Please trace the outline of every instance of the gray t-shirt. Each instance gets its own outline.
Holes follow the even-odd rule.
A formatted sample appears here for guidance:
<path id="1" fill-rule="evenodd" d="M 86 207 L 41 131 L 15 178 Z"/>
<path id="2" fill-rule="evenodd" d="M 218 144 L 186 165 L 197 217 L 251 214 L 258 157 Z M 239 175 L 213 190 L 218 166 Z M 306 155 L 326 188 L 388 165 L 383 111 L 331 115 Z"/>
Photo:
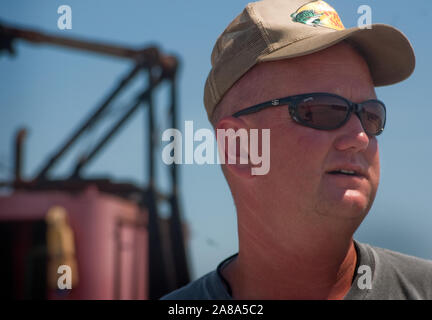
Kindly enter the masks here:
<path id="1" fill-rule="evenodd" d="M 354 241 L 357 253 L 357 272 L 353 280 L 351 288 L 344 299 L 349 300 L 380 300 L 395 299 L 399 300 L 412 299 L 432 299 L 432 261 L 421 259 L 385 249 L 375 247 Z M 161 298 L 163 300 L 231 300 L 229 284 L 224 280 L 219 271 L 223 266 L 236 256 L 234 255 L 221 263 L 216 270 L 209 273 L 185 286 L 170 293 Z"/>

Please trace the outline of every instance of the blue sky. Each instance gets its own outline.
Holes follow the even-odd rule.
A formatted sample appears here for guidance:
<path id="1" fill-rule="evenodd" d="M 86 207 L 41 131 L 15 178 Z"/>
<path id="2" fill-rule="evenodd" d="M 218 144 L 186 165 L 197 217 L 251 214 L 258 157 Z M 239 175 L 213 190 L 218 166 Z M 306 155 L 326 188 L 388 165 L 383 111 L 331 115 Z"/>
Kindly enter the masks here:
<path id="1" fill-rule="evenodd" d="M 382 171 L 380 188 L 373 208 L 356 234 L 358 240 L 410 254 L 432 259 L 432 221 L 430 160 L 432 156 L 430 125 L 432 115 L 430 82 L 432 69 L 430 31 L 425 23 L 431 20 L 432 3 L 428 0 L 404 1 L 352 1 L 334 0 L 329 2 L 339 13 L 346 27 L 356 26 L 358 17 L 357 8 L 365 4 L 371 6 L 373 22 L 390 24 L 401 29 L 411 41 L 416 53 L 417 65 L 415 73 L 406 81 L 396 85 L 377 89 L 378 97 L 386 103 L 388 110 L 388 120 L 385 133 L 379 137 Z M 195 129 L 210 128 L 202 102 L 204 82 L 210 68 L 210 55 L 215 40 L 227 25 L 244 7 L 248 1 L 233 0 L 213 1 L 204 0 L 112 1 L 93 0 L 31 1 L 0 1 L 0 21 L 66 36 L 76 36 L 135 47 L 143 47 L 154 44 L 160 47 L 163 52 L 176 55 L 181 59 L 180 82 L 180 130 L 186 120 L 193 120 Z M 18 42 L 16 58 L 0 55 L 0 179 L 8 178 L 12 162 L 12 140 L 17 128 L 25 126 L 30 130 L 25 149 L 25 176 L 30 179 L 54 150 L 106 95 L 130 68 L 130 62 L 69 50 Z M 219 167 L 215 165 L 181 165 L 181 205 L 191 233 L 189 253 L 193 279 L 215 268 L 218 262 L 237 250 L 235 210 L 230 193 Z M 116 180 L 128 180 L 138 183 L 145 182 L 142 120 L 140 113 L 84 172 L 89 176 L 107 175 Z M 57 8 L 65 3 L 72 8 L 72 30 L 60 31 L 57 27 Z M 53 172 L 57 178 L 67 174 L 75 154 L 89 147 L 96 138 L 88 137 Z M 161 87 L 156 98 L 161 107 L 158 115 L 161 120 L 166 107 L 166 87 Z M 158 167 L 160 187 L 166 187 L 162 163 Z M 134 96 L 125 94 L 115 105 L 120 108 Z M 139 79 L 128 93 L 134 93 L 142 83 Z"/>

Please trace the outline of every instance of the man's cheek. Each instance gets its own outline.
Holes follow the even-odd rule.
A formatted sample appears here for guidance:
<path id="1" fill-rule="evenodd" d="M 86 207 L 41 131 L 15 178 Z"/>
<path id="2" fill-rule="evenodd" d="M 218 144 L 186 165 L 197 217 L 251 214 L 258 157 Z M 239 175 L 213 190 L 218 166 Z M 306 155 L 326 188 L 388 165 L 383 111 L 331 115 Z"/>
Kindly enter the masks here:
<path id="1" fill-rule="evenodd" d="M 319 154 L 326 146 L 330 144 L 326 136 L 326 132 L 310 128 L 299 126 L 295 127 L 295 144 L 294 148 L 300 152 L 307 154 L 309 157 L 315 154 Z M 300 158 L 302 155 L 300 153 Z"/>
<path id="2" fill-rule="evenodd" d="M 370 180 L 372 187 L 375 191 L 375 193 L 380 181 L 380 159 L 378 145 L 378 144 L 375 138 L 375 142 L 374 140 L 372 140 L 368 150 L 369 154 L 370 171 Z"/>

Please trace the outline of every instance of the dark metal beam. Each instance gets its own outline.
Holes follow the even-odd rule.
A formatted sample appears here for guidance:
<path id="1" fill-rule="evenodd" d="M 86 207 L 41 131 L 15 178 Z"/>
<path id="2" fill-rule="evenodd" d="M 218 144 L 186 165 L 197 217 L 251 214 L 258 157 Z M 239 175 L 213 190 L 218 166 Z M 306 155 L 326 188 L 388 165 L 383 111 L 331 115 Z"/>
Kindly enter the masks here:
<path id="1" fill-rule="evenodd" d="M 169 285 L 167 269 L 168 268 L 165 257 L 162 244 L 162 240 L 159 224 L 159 215 L 157 202 L 156 189 L 154 177 L 155 176 L 154 157 L 155 140 L 154 115 L 154 102 L 152 92 L 147 97 L 148 110 L 147 119 L 147 124 L 145 127 L 146 132 L 144 134 L 148 139 L 148 143 L 146 155 L 148 159 L 148 167 L 147 167 L 149 179 L 148 188 L 145 197 L 147 201 L 149 216 L 148 222 L 149 236 L 149 271 L 150 275 L 149 282 L 149 298 L 153 300 L 158 299 L 163 295 L 174 289 Z M 153 71 L 150 67 L 148 70 L 148 81 L 151 85 L 155 82 Z"/>
<path id="2" fill-rule="evenodd" d="M 22 172 L 23 152 L 23 144 L 27 134 L 27 130 L 25 129 L 21 129 L 17 132 L 16 136 L 15 145 L 15 165 L 14 169 L 15 173 L 15 181 L 21 181 L 22 179 Z"/>
<path id="3" fill-rule="evenodd" d="M 91 40 L 78 39 L 78 38 L 61 36 L 46 33 L 32 29 L 17 28 L 11 26 L 1 25 L 0 32 L 0 38 L 11 39 L 9 40 L 20 39 L 36 44 L 48 44 L 101 54 L 107 55 L 119 58 L 131 59 L 142 64 L 150 65 L 154 63 L 158 60 L 158 51 L 155 47 L 150 47 L 142 49 L 135 49 L 112 44 L 98 42 Z"/>
<path id="4" fill-rule="evenodd" d="M 170 169 L 172 186 L 170 203 L 171 207 L 170 228 L 170 237 L 173 254 L 173 259 L 175 264 L 176 274 L 176 286 L 179 287 L 183 286 L 190 282 L 190 278 L 185 245 L 185 239 L 183 231 L 183 225 L 180 213 L 178 194 L 178 177 L 177 164 L 172 163 Z M 171 94 L 171 124 L 172 128 L 178 128 L 177 117 L 177 81 L 176 72 L 172 74 L 170 81 L 171 89 L 170 96 Z"/>

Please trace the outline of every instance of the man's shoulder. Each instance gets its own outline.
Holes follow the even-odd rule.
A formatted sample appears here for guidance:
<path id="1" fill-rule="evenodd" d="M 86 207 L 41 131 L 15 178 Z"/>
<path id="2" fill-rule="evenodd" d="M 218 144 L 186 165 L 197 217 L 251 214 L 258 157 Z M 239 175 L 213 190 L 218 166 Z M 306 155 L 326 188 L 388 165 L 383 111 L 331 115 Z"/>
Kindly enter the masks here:
<path id="1" fill-rule="evenodd" d="M 230 299 L 230 297 L 223 285 L 216 270 L 210 272 L 198 279 L 162 297 L 161 300 L 221 300 Z"/>
<path id="2" fill-rule="evenodd" d="M 395 251 L 380 247 L 370 246 L 376 253 L 378 258 L 380 262 L 383 262 L 386 266 L 399 271 L 402 274 L 409 275 L 415 275 L 432 276 L 432 261 Z"/>
<path id="3" fill-rule="evenodd" d="M 371 290 L 378 294 L 376 298 L 411 299 L 432 299 L 432 261 L 383 248 L 362 244 L 373 258 L 368 261 L 373 261 L 374 267 L 373 282 L 376 286 L 376 290 Z"/>

